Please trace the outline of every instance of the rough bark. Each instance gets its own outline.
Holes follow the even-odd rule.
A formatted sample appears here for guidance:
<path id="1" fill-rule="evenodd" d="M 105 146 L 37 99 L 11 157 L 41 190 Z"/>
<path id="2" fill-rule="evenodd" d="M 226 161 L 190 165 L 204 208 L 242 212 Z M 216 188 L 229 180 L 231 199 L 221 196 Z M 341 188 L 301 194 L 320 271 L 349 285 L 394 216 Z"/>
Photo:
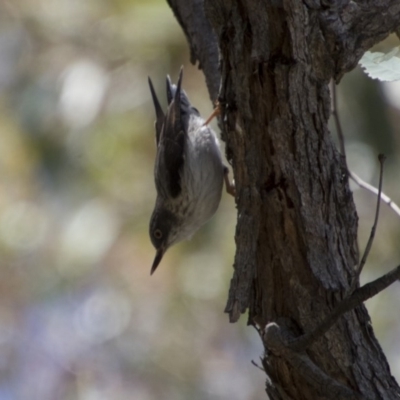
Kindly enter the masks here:
<path id="1" fill-rule="evenodd" d="M 219 52 L 217 38 L 208 20 L 205 15 L 204 4 L 204 0 L 167 0 L 183 30 L 188 40 L 190 48 L 191 61 L 194 65 L 198 61 L 200 69 L 203 69 L 205 76 L 208 89 L 212 102 L 217 100 L 220 83 L 220 75 L 218 71 L 218 58 Z"/>
<path id="2" fill-rule="evenodd" d="M 221 121 L 229 159 L 234 170 L 238 213 L 234 270 L 226 311 L 234 322 L 248 309 L 250 323 L 258 328 L 265 347 L 264 366 L 268 375 L 267 392 L 271 399 L 399 399 L 400 390 L 390 371 L 385 357 L 373 333 L 369 317 L 363 305 L 342 315 L 335 324 L 304 351 L 295 351 L 286 345 L 303 334 L 310 332 L 349 294 L 351 279 L 358 261 L 357 242 L 357 215 L 348 183 L 348 173 L 343 159 L 333 144 L 327 125 L 330 114 L 329 80 L 339 78 L 355 66 L 364 51 L 400 26 L 400 2 L 396 0 L 345 1 L 291 0 L 204 0 L 204 13 L 199 0 L 188 2 L 168 0 L 184 30 L 191 45 L 193 60 L 198 59 L 209 82 L 214 82 L 210 96 L 214 98 L 215 83 L 219 78 L 216 68 L 218 61 L 211 38 L 219 42 L 221 85 L 219 96 L 222 109 Z M 216 34 L 210 32 L 210 22 Z"/>

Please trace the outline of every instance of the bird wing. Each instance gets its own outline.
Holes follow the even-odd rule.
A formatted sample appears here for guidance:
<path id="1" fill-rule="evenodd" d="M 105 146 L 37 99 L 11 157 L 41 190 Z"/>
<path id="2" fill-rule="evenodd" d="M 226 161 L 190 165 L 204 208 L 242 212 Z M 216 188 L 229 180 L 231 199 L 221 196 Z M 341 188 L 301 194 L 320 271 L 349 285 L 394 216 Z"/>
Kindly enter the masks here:
<path id="1" fill-rule="evenodd" d="M 167 77 L 167 98 L 169 103 L 164 120 L 163 128 L 161 132 L 156 164 L 155 178 L 158 191 L 169 197 L 175 198 L 182 192 L 181 172 L 184 165 L 184 153 L 189 117 L 189 110 L 186 104 L 190 104 L 186 96 L 181 90 L 181 86 L 183 71 L 181 69 L 177 85 L 172 85 Z"/>
<path id="2" fill-rule="evenodd" d="M 169 106 L 172 101 L 176 90 L 176 86 L 172 84 L 171 80 L 169 75 L 167 75 L 166 80 L 166 86 L 167 102 Z"/>
<path id="3" fill-rule="evenodd" d="M 161 134 L 162 127 L 164 122 L 164 113 L 161 107 L 158 99 L 156 94 L 151 80 L 149 76 L 148 80 L 151 93 L 156 113 L 155 129 L 156 131 L 156 143 L 158 147 L 158 145 Z"/>

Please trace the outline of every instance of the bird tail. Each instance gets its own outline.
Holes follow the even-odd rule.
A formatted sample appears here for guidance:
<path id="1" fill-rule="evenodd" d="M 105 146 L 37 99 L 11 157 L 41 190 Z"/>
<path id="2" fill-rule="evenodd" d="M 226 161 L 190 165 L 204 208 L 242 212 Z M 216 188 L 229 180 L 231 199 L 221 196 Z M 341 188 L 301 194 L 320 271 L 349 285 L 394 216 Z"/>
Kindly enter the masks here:
<path id="1" fill-rule="evenodd" d="M 180 70 L 178 81 L 176 85 L 171 82 L 169 75 L 167 75 L 166 80 L 166 84 L 167 100 L 169 106 L 173 99 L 174 100 L 176 92 L 178 87 L 180 88 L 181 86 L 183 75 L 183 65 Z M 185 114 L 189 114 L 193 108 L 186 93 L 183 89 L 180 89 L 180 100 L 181 113 Z"/>

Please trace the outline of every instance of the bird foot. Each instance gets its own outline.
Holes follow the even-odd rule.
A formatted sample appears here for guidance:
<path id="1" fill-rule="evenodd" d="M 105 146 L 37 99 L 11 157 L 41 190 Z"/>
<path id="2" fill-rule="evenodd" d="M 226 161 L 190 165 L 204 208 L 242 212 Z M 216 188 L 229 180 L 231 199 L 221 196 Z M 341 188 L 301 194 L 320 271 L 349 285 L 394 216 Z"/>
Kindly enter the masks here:
<path id="1" fill-rule="evenodd" d="M 215 106 L 215 107 L 212 113 L 207 119 L 204 123 L 203 126 L 205 126 L 209 124 L 213 119 L 221 114 L 221 110 L 220 105 L 218 101 L 216 101 Z"/>
<path id="2" fill-rule="evenodd" d="M 226 167 L 224 167 L 224 178 L 226 190 L 226 192 L 235 197 L 236 193 L 236 191 L 234 181 L 231 182 L 229 178 L 229 169 Z"/>

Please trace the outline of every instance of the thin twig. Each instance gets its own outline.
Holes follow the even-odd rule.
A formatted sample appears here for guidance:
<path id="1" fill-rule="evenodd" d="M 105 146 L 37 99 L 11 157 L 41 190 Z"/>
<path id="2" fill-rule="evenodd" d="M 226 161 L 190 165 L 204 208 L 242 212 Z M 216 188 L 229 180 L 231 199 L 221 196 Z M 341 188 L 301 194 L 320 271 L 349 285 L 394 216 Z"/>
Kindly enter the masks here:
<path id="1" fill-rule="evenodd" d="M 381 277 L 363 286 L 355 291 L 348 297 L 343 300 L 314 330 L 299 337 L 286 346 L 293 350 L 301 352 L 304 351 L 313 343 L 330 329 L 343 314 L 355 308 L 360 305 L 365 301 L 381 292 L 396 281 L 400 279 L 400 266 L 398 266 Z"/>
<path id="2" fill-rule="evenodd" d="M 380 164 L 380 170 L 379 183 L 378 190 L 377 203 L 374 222 L 371 231 L 365 250 L 355 275 L 353 281 L 351 288 L 351 293 L 355 288 L 357 283 L 360 275 L 365 264 L 373 243 L 378 222 L 379 216 L 380 206 L 380 202 L 382 190 L 383 178 L 383 168 L 384 162 L 386 158 L 382 153 L 378 157 Z"/>
<path id="3" fill-rule="evenodd" d="M 266 372 L 264 368 L 263 368 L 259 365 L 253 360 L 251 360 L 251 364 L 258 368 L 259 369 L 264 372 Z"/>
<path id="4" fill-rule="evenodd" d="M 332 113 L 334 120 L 338 137 L 340 150 L 342 155 L 343 155 L 350 178 L 360 187 L 369 191 L 378 196 L 378 189 L 363 180 L 356 174 L 348 169 L 347 164 L 345 148 L 345 144 L 343 132 L 339 116 L 337 104 L 337 94 L 336 85 L 334 81 L 332 81 Z M 381 195 L 381 200 L 387 205 L 400 217 L 400 207 L 388 196 L 382 192 Z"/>
<path id="5" fill-rule="evenodd" d="M 336 84 L 332 79 L 332 95 L 333 103 L 332 114 L 334 118 L 336 128 L 338 136 L 341 154 L 345 157 L 344 158 L 346 164 L 346 168 L 347 168 L 347 164 L 345 146 L 343 131 L 341 125 L 341 123 L 339 117 L 337 105 L 337 97 Z"/>
<path id="6" fill-rule="evenodd" d="M 331 82 L 332 101 L 333 105 L 332 106 L 332 113 L 334 120 L 339 141 L 340 150 L 343 157 L 346 169 L 349 175 L 351 175 L 351 172 L 348 167 L 347 162 L 347 158 L 346 153 L 344 136 L 338 111 L 337 98 L 337 93 L 336 84 L 333 79 Z M 357 258 L 360 253 L 358 240 L 355 241 L 356 250 Z"/>
<path id="7" fill-rule="evenodd" d="M 376 195 L 378 195 L 379 191 L 378 189 L 361 179 L 358 175 L 351 171 L 349 171 L 349 175 L 352 180 L 359 186 L 362 188 L 367 190 Z M 381 200 L 387 205 L 400 217 L 400 207 L 389 197 L 385 194 L 386 193 L 381 192 Z"/>

